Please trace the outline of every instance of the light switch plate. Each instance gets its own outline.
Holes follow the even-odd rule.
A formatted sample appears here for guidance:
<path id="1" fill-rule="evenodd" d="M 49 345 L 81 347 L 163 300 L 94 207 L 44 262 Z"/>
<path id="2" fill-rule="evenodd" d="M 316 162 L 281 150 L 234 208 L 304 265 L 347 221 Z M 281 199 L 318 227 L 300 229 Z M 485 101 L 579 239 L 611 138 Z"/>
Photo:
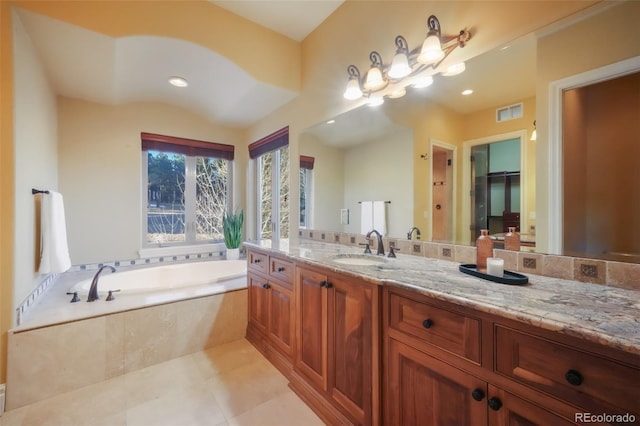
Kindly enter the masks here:
<path id="1" fill-rule="evenodd" d="M 340 214 L 340 223 L 343 225 L 348 225 L 349 223 L 349 209 L 341 209 Z"/>

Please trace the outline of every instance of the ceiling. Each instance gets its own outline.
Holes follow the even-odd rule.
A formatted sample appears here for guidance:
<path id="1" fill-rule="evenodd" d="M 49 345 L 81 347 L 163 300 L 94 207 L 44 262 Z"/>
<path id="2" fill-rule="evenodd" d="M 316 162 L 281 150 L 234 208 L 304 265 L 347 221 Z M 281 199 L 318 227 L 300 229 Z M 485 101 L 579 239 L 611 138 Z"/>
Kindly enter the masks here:
<path id="1" fill-rule="evenodd" d="M 217 123 L 232 127 L 248 127 L 298 96 L 295 92 L 259 82 L 235 64 L 217 53 L 196 44 L 172 38 L 152 36 L 137 36 L 114 38 L 18 8 L 19 17 L 39 55 L 54 91 L 59 95 L 111 105 L 149 101 L 163 102 L 192 110 Z M 517 100 L 534 94 L 535 76 L 535 40 L 532 36 L 524 39 L 505 50 L 499 50 L 468 62 L 466 72 L 458 76 L 448 78 L 437 76 L 434 84 L 423 92 L 411 95 L 420 98 L 429 98 L 462 113 Z M 217 5 L 296 40 L 301 40 L 318 26 L 341 4 L 343 0 L 255 0 L 247 1 L 209 0 Z M 168 85 L 167 78 L 174 75 L 188 76 L 190 85 L 185 90 Z M 461 100 L 460 91 L 468 87 L 475 89 L 474 95 Z M 369 134 L 381 125 L 377 122 L 366 126 Z M 349 129 L 343 129 L 344 138 L 349 138 Z"/>
<path id="2" fill-rule="evenodd" d="M 342 4 L 345 0 L 245 0 L 241 1 L 235 0 L 209 0 L 214 4 L 227 10 L 297 41 L 301 41 Z"/>
<path id="3" fill-rule="evenodd" d="M 232 127 L 248 127 L 298 96 L 295 92 L 259 82 L 235 64 L 219 54 L 196 44 L 172 38 L 152 36 L 138 36 L 114 38 L 18 8 L 18 15 L 38 53 L 55 94 L 111 105 L 140 101 L 152 101 L 168 103 L 194 111 L 217 123 Z M 263 0 L 259 1 L 212 1 L 217 5 L 298 41 L 302 40 L 341 4 L 343 0 L 307 0 L 281 1 Z M 188 78 L 189 87 L 182 89 L 167 84 L 168 77 L 176 75 Z"/>

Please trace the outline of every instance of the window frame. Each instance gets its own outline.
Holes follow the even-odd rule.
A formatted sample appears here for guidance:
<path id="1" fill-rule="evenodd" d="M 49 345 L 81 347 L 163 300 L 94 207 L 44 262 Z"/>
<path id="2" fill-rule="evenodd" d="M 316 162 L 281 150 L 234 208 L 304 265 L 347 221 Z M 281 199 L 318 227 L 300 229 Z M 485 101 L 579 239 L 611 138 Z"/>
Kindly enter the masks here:
<path id="1" fill-rule="evenodd" d="M 196 200 L 197 184 L 196 180 L 197 162 L 197 157 L 221 159 L 227 162 L 227 184 L 225 197 L 227 210 L 233 206 L 233 192 L 234 146 L 169 136 L 151 134 L 142 132 L 141 137 L 142 141 L 141 154 L 141 180 L 140 184 L 141 192 L 140 200 L 141 200 L 140 256 L 144 257 L 156 254 L 173 254 L 202 252 L 214 250 L 224 247 L 224 240 L 197 240 L 197 228 L 196 224 L 197 214 Z M 172 153 L 185 156 L 185 240 L 178 242 L 151 243 L 147 241 L 148 229 L 148 151 Z"/>
<path id="2" fill-rule="evenodd" d="M 253 163 L 253 169 L 255 172 L 254 183 L 256 190 L 255 199 L 256 203 L 255 214 L 256 225 L 254 237 L 258 240 L 264 239 L 261 232 L 262 226 L 262 199 L 261 184 L 262 174 L 261 159 L 265 154 L 272 153 L 271 174 L 271 216 L 270 220 L 271 224 L 271 241 L 278 242 L 281 237 L 281 224 L 280 193 L 281 189 L 280 182 L 281 150 L 285 148 L 289 150 L 289 161 L 287 165 L 289 173 L 289 188 L 291 188 L 291 159 L 289 143 L 289 127 L 287 126 L 249 145 L 249 156 Z M 291 216 L 289 216 L 289 232 L 291 232 Z"/>

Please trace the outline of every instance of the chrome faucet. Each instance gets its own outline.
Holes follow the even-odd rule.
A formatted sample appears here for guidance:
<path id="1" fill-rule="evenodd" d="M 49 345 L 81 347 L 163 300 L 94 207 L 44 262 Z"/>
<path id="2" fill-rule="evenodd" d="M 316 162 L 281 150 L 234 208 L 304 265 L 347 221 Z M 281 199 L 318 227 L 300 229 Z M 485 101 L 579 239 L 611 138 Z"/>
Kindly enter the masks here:
<path id="1" fill-rule="evenodd" d="M 99 299 L 98 290 L 98 280 L 101 273 L 105 268 L 109 268 L 112 272 L 116 272 L 115 268 L 109 265 L 105 265 L 100 268 L 94 276 L 92 281 L 88 295 L 87 302 L 92 302 Z"/>
<path id="2" fill-rule="evenodd" d="M 420 241 L 420 237 L 421 233 L 418 227 L 412 227 L 407 234 L 407 239 L 410 240 L 412 239 L 412 235 L 415 229 L 416 233 L 416 239 Z"/>
<path id="3" fill-rule="evenodd" d="M 376 230 L 374 229 L 372 230 L 366 234 L 366 237 L 369 241 L 371 234 L 375 233 L 377 237 L 377 255 L 383 255 L 384 257 L 384 248 L 382 239 L 382 235 Z"/>

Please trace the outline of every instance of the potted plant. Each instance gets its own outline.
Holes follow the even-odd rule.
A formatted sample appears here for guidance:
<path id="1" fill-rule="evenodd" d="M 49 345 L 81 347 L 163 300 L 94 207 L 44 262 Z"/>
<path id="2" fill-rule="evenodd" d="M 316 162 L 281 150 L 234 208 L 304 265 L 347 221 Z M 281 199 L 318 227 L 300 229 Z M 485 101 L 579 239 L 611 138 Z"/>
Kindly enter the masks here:
<path id="1" fill-rule="evenodd" d="M 240 246 L 242 242 L 242 230 L 244 218 L 243 209 L 235 212 L 224 212 L 223 217 L 223 232 L 225 244 L 227 248 L 226 255 L 227 259 L 239 259 L 239 254 Z"/>

